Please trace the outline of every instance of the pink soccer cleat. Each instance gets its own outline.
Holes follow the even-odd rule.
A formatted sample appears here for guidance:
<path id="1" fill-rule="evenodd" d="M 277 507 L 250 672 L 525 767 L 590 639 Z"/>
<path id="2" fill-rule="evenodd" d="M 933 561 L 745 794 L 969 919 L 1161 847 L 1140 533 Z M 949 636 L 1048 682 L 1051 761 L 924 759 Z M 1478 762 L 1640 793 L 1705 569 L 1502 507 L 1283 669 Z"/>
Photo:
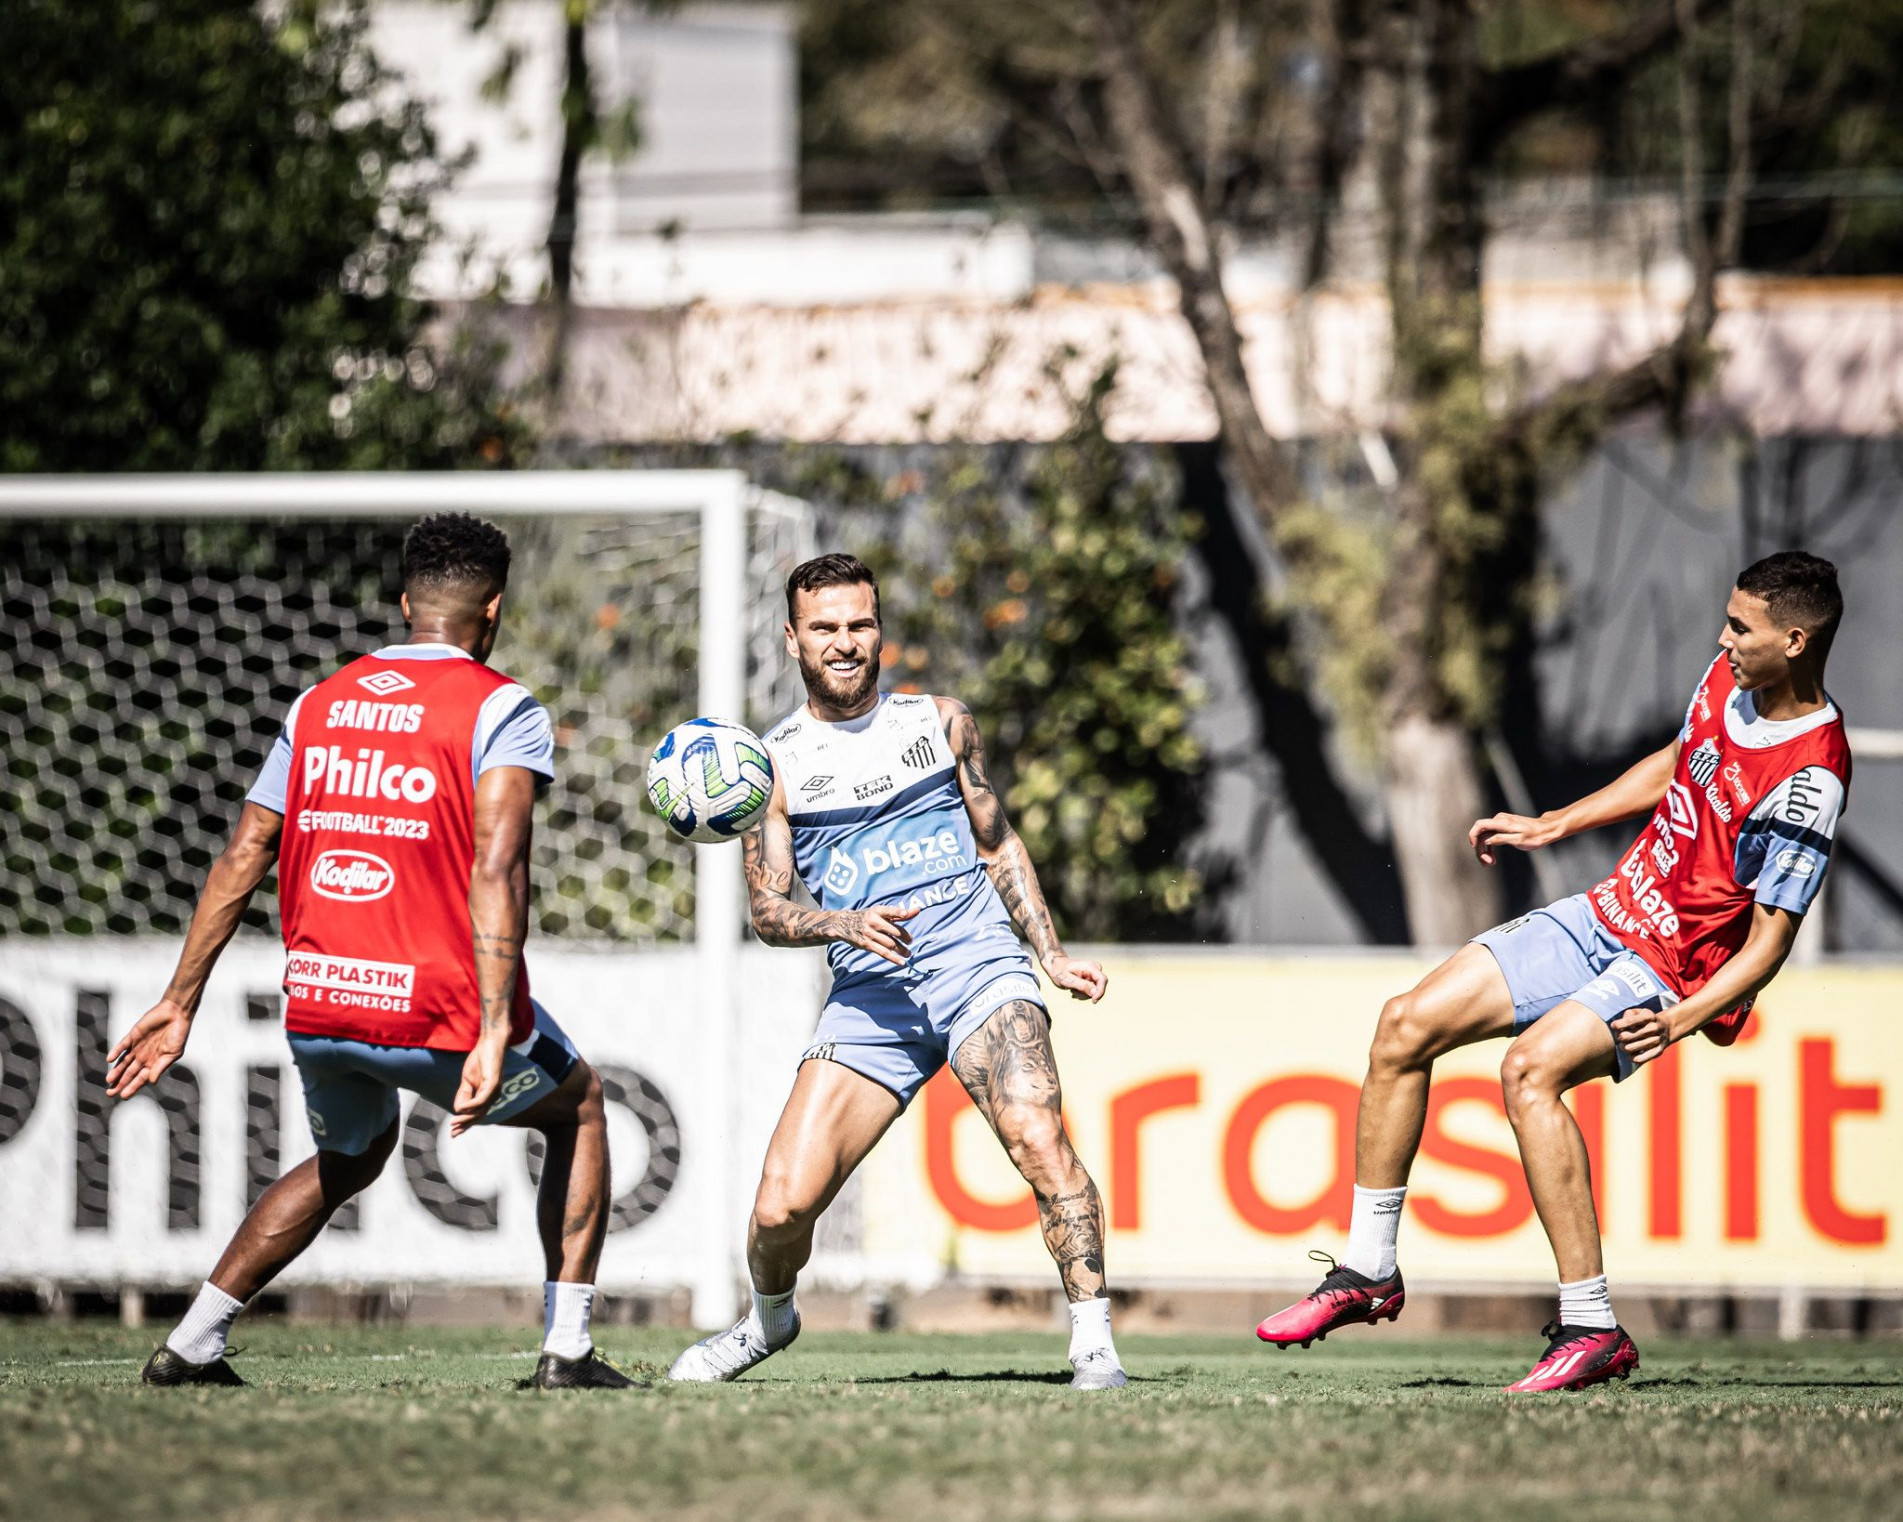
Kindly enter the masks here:
<path id="1" fill-rule="evenodd" d="M 1296 1344 L 1305 1347 L 1342 1327 L 1396 1319 L 1405 1303 L 1404 1283 L 1398 1269 L 1387 1279 L 1377 1281 L 1338 1263 L 1326 1253 L 1312 1250 L 1309 1258 L 1329 1264 L 1330 1271 L 1316 1289 L 1297 1303 L 1261 1322 L 1256 1331 L 1257 1338 L 1280 1348 Z"/>
<path id="2" fill-rule="evenodd" d="M 1575 1391 L 1612 1379 L 1625 1380 L 1640 1364 L 1639 1352 L 1627 1333 L 1619 1327 L 1608 1329 L 1572 1327 L 1551 1321 L 1541 1330 L 1550 1343 L 1539 1361 L 1522 1379 L 1506 1387 L 1509 1392 L 1524 1393 Z"/>

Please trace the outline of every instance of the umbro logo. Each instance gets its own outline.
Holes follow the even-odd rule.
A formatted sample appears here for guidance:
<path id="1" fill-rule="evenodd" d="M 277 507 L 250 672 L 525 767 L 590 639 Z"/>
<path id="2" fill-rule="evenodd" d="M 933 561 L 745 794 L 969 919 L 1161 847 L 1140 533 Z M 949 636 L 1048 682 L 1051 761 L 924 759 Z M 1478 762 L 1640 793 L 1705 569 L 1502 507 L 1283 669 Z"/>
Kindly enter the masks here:
<path id="1" fill-rule="evenodd" d="M 415 687 L 415 682 L 395 670 L 384 670 L 357 679 L 360 686 L 380 697 L 385 697 Z"/>
<path id="2" fill-rule="evenodd" d="M 808 798 L 817 798 L 831 788 L 835 779 L 831 774 L 812 776 L 802 783 L 800 789 Z"/>
<path id="3" fill-rule="evenodd" d="M 902 752 L 901 759 L 906 766 L 916 769 L 928 769 L 932 764 L 934 752 L 931 740 L 928 735 L 916 741 Z"/>

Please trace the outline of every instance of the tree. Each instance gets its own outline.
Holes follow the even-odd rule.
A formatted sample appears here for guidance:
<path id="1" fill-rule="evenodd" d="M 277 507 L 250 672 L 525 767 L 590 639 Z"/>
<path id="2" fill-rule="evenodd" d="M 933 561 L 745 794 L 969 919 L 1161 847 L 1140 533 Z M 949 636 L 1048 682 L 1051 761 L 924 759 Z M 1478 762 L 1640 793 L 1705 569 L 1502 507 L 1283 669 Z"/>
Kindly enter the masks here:
<path id="1" fill-rule="evenodd" d="M 78 8 L 51 0 L 17 0 L 0 10 L 0 467 L 11 471 L 420 468 L 506 464 L 523 448 L 524 430 L 495 381 L 496 356 L 472 329 L 444 350 L 431 346 L 433 310 L 410 293 L 411 274 L 432 233 L 428 200 L 448 175 L 419 105 L 401 98 L 364 43 L 362 2 L 291 4 L 269 13 L 249 0 L 108 0 Z"/>
<path id="2" fill-rule="evenodd" d="M 1674 426 L 1711 364 L 1717 275 L 1753 250 L 1779 267 L 1885 260 L 1884 218 L 1822 188 L 1806 206 L 1819 228 L 1806 245 L 1785 219 L 1748 217 L 1756 161 L 1835 171 L 1868 163 L 1895 139 L 1883 63 L 1903 33 L 1903 8 L 1892 1 L 1632 0 L 1610 7 L 1567 0 L 1095 0 L 1075 10 L 962 0 L 918 19 L 862 18 L 863 0 L 816 0 L 813 26 L 859 38 L 858 79 L 915 82 L 908 100 L 855 95 L 848 77 L 809 77 L 805 92 L 836 197 L 848 183 L 839 162 L 887 145 L 892 176 L 960 174 L 1066 214 L 1082 199 L 1130 222 L 1174 280 L 1219 421 L 1220 456 L 1185 450 L 1186 485 L 1208 524 L 1201 546 L 1216 596 L 1245 651 L 1264 744 L 1277 758 L 1304 838 L 1371 936 L 1447 943 L 1498 916 L 1498 884 L 1463 851 L 1465 825 L 1493 801 L 1479 752 L 1510 688 L 1521 705 L 1537 701 L 1530 666 L 1539 484 L 1622 420 L 1650 410 Z M 1693 290 L 1673 339 L 1624 368 L 1542 391 L 1490 359 L 1483 346 L 1489 180 L 1550 168 L 1671 177 L 1680 187 Z M 1339 281 L 1372 278 L 1385 296 L 1388 365 L 1382 418 L 1372 430 L 1326 423 L 1300 444 L 1272 438 L 1263 424 L 1224 280 L 1227 251 L 1239 237 L 1277 240 L 1296 254 L 1298 389 L 1315 299 Z M 1380 774 L 1387 828 L 1369 827 L 1331 757 L 1331 727 L 1363 743 Z M 1246 548 L 1268 540 L 1279 574 L 1266 582 Z M 932 135 L 931 110 L 959 122 L 959 134 Z"/>
<path id="3" fill-rule="evenodd" d="M 925 500 L 905 540 L 872 552 L 882 581 L 897 688 L 952 693 L 968 703 L 985 737 L 993 778 L 1035 862 L 1059 928 L 1070 937 L 1097 940 L 1150 939 L 1197 928 L 1207 911 L 1204 873 L 1179 858 L 1203 816 L 1207 764 L 1189 722 L 1199 697 L 1184 638 L 1171 619 L 1190 529 L 1160 471 L 1138 468 L 1104 434 L 1104 407 L 1117 382 L 1112 364 L 1074 400 L 1074 421 L 1061 439 L 1011 462 L 973 457 L 952 463 L 937 480 L 916 482 Z"/>
<path id="4" fill-rule="evenodd" d="M 572 326 L 575 258 L 581 215 L 581 170 L 587 155 L 601 148 L 618 157 L 633 153 L 640 143 L 638 104 L 632 100 L 619 100 L 603 110 L 588 41 L 589 24 L 614 7 L 617 0 L 560 0 L 562 35 L 562 82 L 558 105 L 561 128 L 549 225 L 544 245 L 548 256 L 547 309 L 548 325 L 540 369 L 548 416 L 558 418 L 567 378 L 567 355 Z M 484 85 L 484 94 L 495 100 L 506 98 L 523 57 L 520 47 L 507 44 Z M 503 0 L 469 0 L 471 29 L 480 33 L 491 26 Z M 672 9 L 678 0 L 648 0 L 646 10 L 660 12 Z"/>
<path id="5" fill-rule="evenodd" d="M 1388 819 L 1414 940 L 1437 945 L 1461 940 L 1500 916 L 1497 882 L 1464 850 L 1465 825 L 1489 810 L 1475 733 L 1493 720 L 1503 655 L 1526 611 L 1524 552 L 1540 473 L 1618 420 L 1650 406 L 1679 407 L 1702 367 L 1715 314 L 1714 272 L 1738 259 L 1744 187 L 1750 168 L 1751 30 L 1741 5 L 1733 29 L 1730 175 L 1717 233 L 1707 229 L 1701 197 L 1699 90 L 1688 47 L 1701 14 L 1723 10 L 1719 0 L 1685 0 L 1643 11 L 1619 33 L 1512 65 L 1485 61 L 1480 8 L 1469 0 L 1331 0 L 1322 33 L 1331 88 L 1319 95 L 1330 114 L 1315 124 L 1317 202 L 1305 283 L 1311 290 L 1326 277 L 1331 249 L 1326 220 L 1340 196 L 1350 155 L 1364 157 L 1375 202 L 1390 341 L 1384 483 L 1377 480 L 1378 510 L 1356 520 L 1308 490 L 1262 420 L 1243 361 L 1241 339 L 1223 288 L 1222 244 L 1146 61 L 1133 0 L 1092 0 L 1108 124 L 1152 243 L 1177 281 L 1182 309 L 1198 342 L 1234 478 L 1302 585 L 1326 590 L 1305 605 L 1335 651 L 1350 653 L 1349 707 L 1366 704 L 1367 732 L 1378 740 Z M 1679 122 L 1694 288 L 1673 341 L 1622 370 L 1574 383 L 1533 404 L 1499 403 L 1483 345 L 1484 177 L 1511 135 L 1537 114 L 1614 97 L 1651 61 L 1676 46 L 1682 55 Z M 1359 127 L 1359 148 L 1342 145 L 1347 124 Z"/>

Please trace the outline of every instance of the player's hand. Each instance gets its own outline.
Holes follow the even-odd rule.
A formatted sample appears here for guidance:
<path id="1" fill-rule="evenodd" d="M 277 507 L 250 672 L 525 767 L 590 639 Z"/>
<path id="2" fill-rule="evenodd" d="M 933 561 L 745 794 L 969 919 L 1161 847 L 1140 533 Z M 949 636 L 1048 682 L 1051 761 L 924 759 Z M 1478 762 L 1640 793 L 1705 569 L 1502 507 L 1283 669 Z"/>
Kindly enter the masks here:
<path id="1" fill-rule="evenodd" d="M 482 1039 L 467 1056 L 452 1110 L 451 1136 L 460 1136 L 483 1118 L 496 1096 L 502 1076 L 506 1046 L 506 1032 L 501 1039 Z"/>
<path id="2" fill-rule="evenodd" d="M 1641 1066 L 1659 1057 L 1673 1042 L 1675 1034 L 1666 1013 L 1642 1008 L 1627 1009 L 1610 1023 L 1616 1043 L 1635 1066 Z"/>
<path id="3" fill-rule="evenodd" d="M 107 1093 L 112 1097 L 125 1100 L 159 1079 L 184 1052 L 194 1016 L 192 1012 L 169 999 L 162 999 L 127 1032 L 107 1056 Z"/>
<path id="4" fill-rule="evenodd" d="M 839 932 L 833 937 L 868 951 L 897 966 L 905 966 L 912 947 L 912 938 L 903 923 L 917 916 L 920 910 L 885 906 L 875 906 L 864 910 L 841 913 Z"/>
<path id="5" fill-rule="evenodd" d="M 1084 1000 L 1094 1003 L 1100 1001 L 1107 990 L 1107 976 L 1099 964 L 1091 961 L 1074 959 L 1063 953 L 1056 953 L 1044 965 L 1046 974 L 1054 984 L 1069 991 L 1075 999 Z"/>
<path id="6" fill-rule="evenodd" d="M 1509 846 L 1525 852 L 1539 849 L 1560 839 L 1562 833 L 1558 825 L 1551 820 L 1505 813 L 1501 813 L 1475 822 L 1469 833 L 1469 843 L 1481 863 L 1491 866 L 1496 863 L 1496 847 Z"/>

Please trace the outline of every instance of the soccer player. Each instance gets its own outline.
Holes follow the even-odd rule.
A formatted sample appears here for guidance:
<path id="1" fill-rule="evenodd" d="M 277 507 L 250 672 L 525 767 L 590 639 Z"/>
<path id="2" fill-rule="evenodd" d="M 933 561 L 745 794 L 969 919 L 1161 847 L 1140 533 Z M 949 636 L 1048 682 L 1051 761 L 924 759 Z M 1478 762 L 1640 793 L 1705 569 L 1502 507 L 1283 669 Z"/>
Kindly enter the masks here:
<path id="1" fill-rule="evenodd" d="M 788 577 L 785 641 L 804 678 L 808 702 L 765 736 L 776 773 L 764 824 L 743 838 L 752 923 L 762 941 L 779 947 L 828 945 L 833 987 L 768 1148 L 748 1232 L 753 1307 L 740 1323 L 683 1351 L 669 1373 L 677 1381 L 731 1380 L 792 1342 L 800 1329 L 794 1281 L 810 1255 L 815 1224 L 846 1180 L 923 1084 L 948 1061 L 1035 1194 L 1045 1236 L 1070 1306 L 1072 1387 L 1097 1390 L 1127 1383 L 1111 1337 L 1100 1194 L 1073 1151 L 1062 1120 L 1060 1086 L 1040 986 L 1011 926 L 1030 942 L 1051 981 L 1078 999 L 1101 1000 L 1108 982 L 1099 965 L 1067 956 L 1056 934 L 1029 857 L 988 780 L 978 728 L 965 706 L 952 698 L 879 694 L 882 638 L 878 592 L 871 572 L 853 556 L 831 554 L 803 563 Z M 796 871 L 820 907 L 802 907 L 791 896 Z"/>
<path id="2" fill-rule="evenodd" d="M 423 518 L 404 541 L 402 609 L 411 637 L 347 665 L 297 698 L 220 860 L 211 869 L 170 986 L 109 1055 L 109 1092 L 123 1100 L 159 1078 L 184 1051 L 209 975 L 256 889 L 276 860 L 286 961 L 285 1022 L 317 1151 L 261 1194 L 182 1320 L 143 1368 L 147 1385 L 243 1385 L 226 1359 L 228 1333 L 243 1305 L 306 1249 L 338 1207 L 378 1177 L 398 1140 L 400 1089 L 418 1093 L 452 1112 L 453 1135 L 483 1123 L 539 1130 L 546 1146 L 537 1213 L 546 1262 L 544 1349 L 533 1380 L 537 1388 L 626 1388 L 634 1382 L 595 1355 L 589 1325 L 610 1194 L 604 1105 L 597 1076 L 530 992 L 524 958 L 532 800 L 553 775 L 551 722 L 526 689 L 486 666 L 498 629 L 511 552 L 501 531 L 461 513 Z"/>
<path id="3" fill-rule="evenodd" d="M 1257 1336 L 1277 1346 L 1304 1345 L 1339 1327 L 1397 1317 L 1406 1297 L 1396 1258 L 1397 1231 L 1410 1168 L 1422 1135 L 1433 1059 L 1477 1040 L 1513 1036 L 1502 1066 L 1504 1097 L 1539 1217 L 1557 1259 L 1560 1315 L 1544 1329 L 1549 1347 L 1511 1391 L 1568 1391 L 1629 1374 L 1640 1355 L 1612 1312 L 1582 1135 L 1561 1094 L 1600 1076 L 1621 1080 L 1697 1030 L 1723 1046 L 1736 1040 L 1757 995 L 1777 973 L 1824 878 L 1852 767 L 1841 715 L 1823 686 L 1825 662 L 1843 610 L 1834 566 L 1809 554 L 1788 551 L 1757 561 L 1736 579 L 1718 641 L 1722 652 L 1702 677 L 1675 740 L 1596 793 L 1537 819 L 1503 813 L 1474 823 L 1468 839 L 1482 862 L 1491 866 L 1503 846 L 1530 852 L 1595 827 L 1651 816 L 1613 873 L 1594 888 L 1484 933 L 1382 1009 L 1360 1102 L 1351 1226 L 1346 1256 L 1308 1297 L 1261 1323 Z"/>

